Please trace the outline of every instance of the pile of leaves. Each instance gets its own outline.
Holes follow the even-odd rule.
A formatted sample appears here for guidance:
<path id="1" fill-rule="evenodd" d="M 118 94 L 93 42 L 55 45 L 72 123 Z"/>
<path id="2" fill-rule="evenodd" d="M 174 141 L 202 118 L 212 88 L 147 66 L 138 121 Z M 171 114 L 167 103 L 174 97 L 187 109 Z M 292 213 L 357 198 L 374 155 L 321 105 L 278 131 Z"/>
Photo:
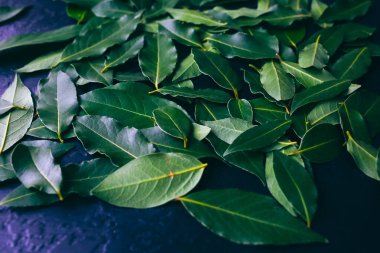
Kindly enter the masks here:
<path id="1" fill-rule="evenodd" d="M 244 244 L 272 244 L 276 245 L 323 242 L 328 240 L 309 229 L 317 207 L 317 188 L 313 180 L 311 164 L 331 161 L 343 150 L 348 150 L 360 171 L 376 180 L 380 179 L 379 153 L 372 141 L 380 131 L 380 97 L 364 89 L 359 79 L 368 71 L 372 57 L 380 56 L 380 47 L 367 40 L 376 29 L 351 21 L 369 11 L 371 0 L 336 1 L 331 5 L 319 0 L 261 0 L 257 2 L 230 0 L 219 1 L 213 0 L 65 0 L 68 15 L 76 20 L 78 24 L 43 33 L 20 35 L 0 42 L 0 52 L 9 54 L 24 47 L 57 43 L 59 50 L 44 54 L 16 71 L 22 73 L 50 70 L 49 76 L 39 82 L 37 93 L 33 96 L 17 75 L 0 99 L 0 180 L 17 179 L 22 183 L 0 202 L 4 206 L 20 207 L 44 205 L 61 201 L 69 195 L 92 196 L 119 207 L 146 208 L 158 206 L 177 199 L 194 218 L 213 232 L 234 242 Z M 235 189 L 205 190 L 188 194 L 198 184 L 207 165 L 204 159 L 211 163 L 215 158 L 259 178 L 273 197 Z M 91 159 L 78 164 L 62 164 L 62 157 L 78 143 L 91 155 Z M 0 22 L 16 15 L 20 10 L 5 7 L 0 9 Z"/>

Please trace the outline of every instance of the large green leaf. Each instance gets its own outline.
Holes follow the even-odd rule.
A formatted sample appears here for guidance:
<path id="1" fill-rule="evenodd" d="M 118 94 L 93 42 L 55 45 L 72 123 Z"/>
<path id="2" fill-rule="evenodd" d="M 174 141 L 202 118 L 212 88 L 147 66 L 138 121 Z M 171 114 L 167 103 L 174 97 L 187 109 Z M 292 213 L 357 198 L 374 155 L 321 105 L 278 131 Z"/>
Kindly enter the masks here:
<path id="1" fill-rule="evenodd" d="M 368 176 L 376 180 L 380 181 L 380 171 L 378 165 L 378 151 L 373 147 L 359 140 L 354 139 L 348 131 L 347 134 L 348 138 L 347 145 L 347 149 L 349 153 L 350 153 L 359 169 Z"/>
<path id="2" fill-rule="evenodd" d="M 63 198 L 61 192 L 62 176 L 61 167 L 54 162 L 54 158 L 49 148 L 34 147 L 30 147 L 20 144 L 14 149 L 12 156 L 12 164 L 18 178 L 26 188 L 34 188 L 49 194 L 57 194 L 61 201 Z"/>
<path id="3" fill-rule="evenodd" d="M 236 243 L 260 245 L 266 244 L 279 245 L 318 242 L 328 242 L 324 238 L 310 230 L 296 219 L 292 217 L 276 204 L 274 200 L 266 196 L 250 192 L 247 192 L 235 189 L 228 189 L 224 190 L 208 190 L 191 194 L 187 196 L 179 198 L 187 210 L 193 216 L 202 224 L 211 230 L 211 231 Z"/>
<path id="4" fill-rule="evenodd" d="M 158 89 L 158 85 L 169 75 L 172 73 L 176 65 L 177 59 L 177 51 L 171 39 L 162 33 L 158 33 L 146 39 L 146 45 L 141 51 L 139 55 L 139 64 L 142 71 L 144 75 L 148 77 L 151 82 L 155 85 L 156 89 Z"/>
<path id="5" fill-rule="evenodd" d="M 298 109 L 308 104 L 325 100 L 332 98 L 340 94 L 344 91 L 348 89 L 351 84 L 348 80 L 335 80 L 333 81 L 328 81 L 318 85 L 310 87 L 296 94 L 292 102 L 291 108 L 291 112 L 294 113 Z"/>
<path id="6" fill-rule="evenodd" d="M 249 122 L 239 118 L 228 118 L 219 120 L 211 121 L 203 121 L 203 124 L 209 127 L 214 134 L 220 139 L 225 142 L 229 144 L 232 144 L 235 139 L 241 134 L 247 130 L 253 127 L 252 123 Z"/>
<path id="7" fill-rule="evenodd" d="M 253 121 L 253 110 L 251 105 L 250 102 L 245 99 L 231 99 L 228 103 L 227 107 L 231 117 L 238 118 L 251 122 Z"/>
<path id="8" fill-rule="evenodd" d="M 0 98 L 2 100 L 7 102 L 14 107 L 16 107 L 4 114 L 0 115 L 0 155 L 5 151 L 11 147 L 16 143 L 22 138 L 23 138 L 31 124 L 33 119 L 34 109 L 31 93 L 27 87 L 25 87 L 18 75 L 14 79 L 11 85 L 8 87 Z"/>
<path id="9" fill-rule="evenodd" d="M 144 38 L 143 36 L 139 36 L 130 40 L 116 48 L 111 50 L 107 55 L 107 59 L 101 72 L 105 72 L 107 69 L 115 67 L 124 63 L 130 59 L 134 58 L 140 51 L 144 44 Z"/>
<path id="10" fill-rule="evenodd" d="M 60 62 L 69 62 L 79 60 L 86 57 L 94 56 L 98 56 L 102 54 L 109 48 L 114 45 L 119 44 L 127 40 L 131 33 L 135 30 L 137 26 L 139 21 L 139 17 L 141 13 L 138 13 L 133 16 L 122 16 L 119 20 L 107 23 L 103 25 L 99 28 L 88 32 L 83 35 L 79 36 L 74 42 L 66 47 L 63 52 Z"/>
<path id="11" fill-rule="evenodd" d="M 274 197 L 285 207 L 288 205 L 306 221 L 308 227 L 310 227 L 312 218 L 316 210 L 317 204 L 317 190 L 315 185 L 311 176 L 304 166 L 303 166 L 294 159 L 279 151 L 275 151 L 267 156 L 266 165 L 266 176 L 268 188 Z"/>
<path id="12" fill-rule="evenodd" d="M 89 196 L 91 190 L 102 181 L 109 175 L 118 169 L 118 168 L 109 161 L 109 159 L 103 158 L 99 158 L 88 161 L 85 161 L 79 164 L 71 164 L 63 168 L 62 168 L 65 185 L 64 189 L 65 193 L 77 193 L 83 196 Z"/>
<path id="13" fill-rule="evenodd" d="M 154 147 L 145 138 L 143 134 L 136 129 L 125 127 L 114 119 L 106 117 L 92 116 L 81 116 L 83 117 L 78 117 L 74 124 L 75 132 L 87 151 L 92 154 L 97 153 L 101 153 L 109 157 L 116 164 L 121 166 L 134 159 L 140 156 L 152 153 L 155 151 Z"/>
<path id="14" fill-rule="evenodd" d="M 280 100 L 286 100 L 290 99 L 294 96 L 295 90 L 295 84 L 282 67 L 279 63 L 273 61 L 269 61 L 263 66 L 260 72 L 260 79 L 263 86 L 267 93 L 275 99 L 279 101 Z"/>
<path id="15" fill-rule="evenodd" d="M 301 84 L 306 88 L 317 85 L 324 82 L 333 80 L 335 79 L 333 75 L 332 75 L 324 69 L 320 70 L 311 68 L 307 69 L 302 68 L 297 64 L 292 62 L 282 61 L 281 64 L 283 68 L 286 72 L 290 74 Z"/>
<path id="16" fill-rule="evenodd" d="M 224 154 L 225 155 L 240 151 L 257 151 L 261 149 L 266 146 L 270 145 L 284 135 L 289 128 L 291 124 L 290 120 L 285 121 L 283 120 L 275 120 L 249 129 L 244 132 L 237 137 L 228 148 Z"/>
<path id="17" fill-rule="evenodd" d="M 207 145 L 202 142 L 196 140 L 192 138 L 189 138 L 187 147 L 185 148 L 181 140 L 170 136 L 166 134 L 160 129 L 157 127 L 151 127 L 153 128 L 148 128 L 141 130 L 146 138 L 161 152 L 171 152 L 182 153 L 190 155 L 199 158 L 212 157 L 216 157 L 214 153 L 210 149 Z"/>
<path id="18" fill-rule="evenodd" d="M 56 30 L 47 32 L 39 33 L 33 33 L 21 35 L 16 36 L 0 42 L 0 52 L 6 50 L 12 49 L 24 46 L 38 45 L 50 43 L 59 42 L 65 41 L 73 38 L 78 35 L 82 26 L 72 25 L 70 26 L 64 27 Z"/>
<path id="19" fill-rule="evenodd" d="M 182 97 L 194 99 L 196 98 L 200 98 L 211 102 L 220 103 L 226 103 L 230 100 L 231 96 L 227 93 L 223 91 L 215 89 L 197 89 L 197 90 L 189 88 L 171 85 L 169 86 L 165 86 L 156 90 L 160 93 L 165 95 L 169 95 L 175 97 Z"/>
<path id="20" fill-rule="evenodd" d="M 78 103 L 76 87 L 70 78 L 66 73 L 60 71 L 58 72 L 52 72 L 47 80 L 40 88 L 39 97 L 37 105 L 37 110 L 41 120 L 45 126 L 56 133 L 58 138 L 62 141 L 62 133 L 67 130 L 78 110 Z"/>
<path id="21" fill-rule="evenodd" d="M 195 47 L 203 48 L 203 45 L 199 35 L 197 31 L 192 27 L 175 20 L 167 20 L 160 22 L 160 27 L 162 27 L 165 33 L 170 37 L 185 45 Z"/>
<path id="22" fill-rule="evenodd" d="M 0 23 L 1 23 L 8 20 L 13 18 L 22 12 L 25 8 L 26 7 L 15 8 L 7 6 L 0 6 Z"/>
<path id="23" fill-rule="evenodd" d="M 20 185 L 14 189 L 3 198 L 0 202 L 0 206 L 13 207 L 24 207 L 39 206 L 48 205 L 59 201 L 58 197 L 54 195 L 47 194 L 43 192 L 33 189 L 29 189 L 22 185 Z"/>
<path id="24" fill-rule="evenodd" d="M 158 206 L 164 204 L 169 201 L 184 195 L 194 188 L 198 183 L 207 164 L 203 164 L 195 158 L 189 155 L 174 153 L 162 153 L 158 154 L 153 154 L 141 157 L 132 161 L 119 169 L 109 176 L 91 191 L 95 196 L 111 204 L 124 207 L 145 208 Z"/>
<path id="25" fill-rule="evenodd" d="M 316 41 L 317 42 L 308 45 L 304 48 L 303 48 L 299 54 L 299 64 L 302 68 L 306 68 L 313 67 L 320 69 L 324 68 L 327 64 L 329 59 L 329 56 L 327 51 L 320 42 L 320 36 L 319 36 Z"/>
<path id="26" fill-rule="evenodd" d="M 154 118 L 156 123 L 160 129 L 166 133 L 176 138 L 182 139 L 184 142 L 184 147 L 187 148 L 188 137 L 192 128 L 192 124 L 190 120 L 184 112 L 177 108 L 167 106 L 169 107 L 162 107 L 157 109 L 153 111 Z"/>
<path id="27" fill-rule="evenodd" d="M 333 64 L 331 68 L 332 72 L 337 78 L 344 79 L 354 80 L 359 78 L 364 75 L 367 71 L 371 63 L 371 58 L 369 50 L 367 47 L 355 49 L 347 53 L 340 58 Z"/>
<path id="28" fill-rule="evenodd" d="M 206 38 L 210 42 L 212 46 L 218 49 L 225 57 L 230 58 L 237 57 L 255 60 L 260 59 L 275 58 L 277 51 L 268 46 L 268 43 L 265 44 L 254 36 L 250 36 L 240 32 L 231 35 L 225 34 L 216 34 Z"/>
<path id="29" fill-rule="evenodd" d="M 214 19 L 208 15 L 200 11 L 187 9 L 178 9 L 168 8 L 167 10 L 170 15 L 175 19 L 181 21 L 198 25 L 204 25 L 213 27 L 214 26 L 218 27 L 219 26 L 224 26 L 227 24 Z"/>
<path id="30" fill-rule="evenodd" d="M 193 49 L 194 58 L 198 65 L 202 73 L 208 75 L 220 86 L 226 89 L 233 91 L 237 98 L 237 93 L 241 86 L 242 81 L 240 79 L 238 73 L 235 72 L 231 65 L 229 61 L 217 54 L 212 52 L 208 52 L 197 49 Z"/>
<path id="31" fill-rule="evenodd" d="M 300 146 L 298 150 L 290 153 L 288 155 L 302 154 L 306 158 L 315 163 L 322 163 L 327 162 L 332 160 L 339 155 L 342 149 L 343 139 L 339 126 L 335 125 L 325 124 L 319 124 L 309 129 L 303 137 Z"/>

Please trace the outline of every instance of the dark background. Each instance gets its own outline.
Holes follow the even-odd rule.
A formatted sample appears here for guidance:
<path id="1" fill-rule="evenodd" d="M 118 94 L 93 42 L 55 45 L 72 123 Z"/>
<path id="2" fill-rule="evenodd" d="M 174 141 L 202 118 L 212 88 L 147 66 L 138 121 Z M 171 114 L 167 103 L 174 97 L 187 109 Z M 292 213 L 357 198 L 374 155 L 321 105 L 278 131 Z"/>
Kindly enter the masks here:
<path id="1" fill-rule="evenodd" d="M 313 223 L 313 229 L 328 238 L 330 243 L 326 245 L 320 244 L 282 247 L 256 246 L 242 246 L 234 244 L 211 233 L 190 216 L 179 203 L 173 202 L 161 207 L 143 210 L 120 208 L 114 207 L 93 199 L 85 199 L 77 197 L 68 198 L 63 203 L 41 208 L 14 209 L 4 208 L 0 209 L 0 252 L 68 252 L 72 253 L 103 252 L 149 252 L 182 253 L 195 252 L 199 253 L 220 252 L 234 253 L 321 252 L 331 253 L 344 252 L 379 252 L 380 228 L 380 184 L 366 176 L 357 169 L 351 157 L 344 152 L 339 158 L 327 164 L 314 166 L 315 180 L 319 190 L 319 207 Z M 51 30 L 72 23 L 65 13 L 65 5 L 59 1 L 43 0 L 0 0 L 0 5 L 20 6 L 29 5 L 33 7 L 10 22 L 0 25 L 0 41 L 18 34 Z M 255 177 L 236 168 L 230 168 L 216 161 L 212 161 L 212 165 L 207 169 L 198 189 L 236 187 L 251 191 L 267 193 Z M 0 55 L 0 95 L 14 78 L 14 70 L 31 60 L 37 53 L 29 49 Z M 380 59 L 374 59 L 370 72 L 360 83 L 366 87 L 379 93 L 379 75 Z M 380 1 L 374 1 L 370 13 L 360 21 L 375 27 L 380 27 Z M 22 76 L 26 85 L 34 91 L 39 80 L 44 74 Z M 79 148 L 67 157 L 66 161 L 79 161 L 86 155 Z M 0 197 L 2 197 L 14 187 L 15 183 L 4 183 L 0 188 Z M 380 36 L 377 32 L 374 37 L 376 42 L 380 43 Z"/>

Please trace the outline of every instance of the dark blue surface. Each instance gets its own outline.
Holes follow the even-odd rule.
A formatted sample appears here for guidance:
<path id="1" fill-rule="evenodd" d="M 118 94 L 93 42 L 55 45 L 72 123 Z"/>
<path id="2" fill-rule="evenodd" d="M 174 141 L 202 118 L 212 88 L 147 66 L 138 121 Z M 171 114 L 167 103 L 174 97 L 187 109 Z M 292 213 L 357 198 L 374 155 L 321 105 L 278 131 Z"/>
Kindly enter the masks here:
<path id="1" fill-rule="evenodd" d="M 380 252 L 378 244 L 380 236 L 380 184 L 361 173 L 356 167 L 351 157 L 344 153 L 336 161 L 321 165 L 314 165 L 315 178 L 319 191 L 319 208 L 313 223 L 313 229 L 330 239 L 329 245 L 308 245 L 285 247 L 260 247 L 236 245 L 214 235 L 189 216 L 179 203 L 174 202 L 159 208 L 143 210 L 116 208 L 93 199 L 83 199 L 72 197 L 59 204 L 43 208 L 15 209 L 0 209 L 0 252 L 68 252 L 72 253 L 103 252 L 161 252 L 165 253 L 216 252 L 239 253 L 316 252 L 336 253 L 341 252 Z M 0 5 L 22 6 L 29 5 L 34 6 L 18 18 L 0 26 L 0 40 L 19 34 L 50 30 L 71 23 L 65 13 L 65 5 L 58 1 L 42 0 L 0 0 Z M 236 168 L 230 168 L 218 161 L 210 161 L 211 164 L 197 189 L 236 187 L 251 191 L 267 193 L 255 177 Z M 35 52 L 17 53 L 0 55 L 0 94 L 13 79 L 14 70 L 30 60 Z M 370 72 L 361 83 L 379 93 L 379 82 L 378 73 L 380 66 L 380 59 L 375 59 Z M 369 15 L 361 22 L 380 27 L 380 1 L 375 1 Z M 42 74 L 22 76 L 28 87 L 34 90 Z M 15 184 L 9 183 L 0 187 L 0 197 L 5 195 Z M 74 153 L 66 160 L 79 160 L 84 153 Z M 380 42 L 379 34 L 376 34 L 376 41 Z"/>

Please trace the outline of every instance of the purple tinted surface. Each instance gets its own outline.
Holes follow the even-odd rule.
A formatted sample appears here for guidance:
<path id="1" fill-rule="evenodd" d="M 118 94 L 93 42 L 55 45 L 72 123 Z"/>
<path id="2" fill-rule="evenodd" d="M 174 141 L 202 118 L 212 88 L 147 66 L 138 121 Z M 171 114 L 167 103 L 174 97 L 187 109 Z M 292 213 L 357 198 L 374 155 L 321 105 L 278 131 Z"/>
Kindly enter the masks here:
<path id="1" fill-rule="evenodd" d="M 313 223 L 313 229 L 330 239 L 331 244 L 283 247 L 253 247 L 236 245 L 218 237 L 209 232 L 186 213 L 179 203 L 174 202 L 159 208 L 141 210 L 117 208 L 100 202 L 94 199 L 82 199 L 73 196 L 63 202 L 49 207 L 21 209 L 0 208 L 0 252 L 68 252 L 72 253 L 103 252 L 159 252 L 170 253 L 239 252 L 243 253 L 298 252 L 378 252 L 378 245 L 380 222 L 379 214 L 380 210 L 380 185 L 362 174 L 355 166 L 352 160 L 347 154 L 343 154 L 332 163 L 315 166 L 315 178 L 319 191 L 319 208 Z M 22 6 L 29 5 L 33 7 L 12 21 L 0 26 L 0 40 L 19 34 L 51 30 L 72 23 L 65 15 L 65 5 L 58 1 L 40 0 L 0 0 L 0 5 Z M 237 187 L 246 190 L 267 193 L 258 180 L 249 174 L 212 160 L 198 189 Z M 38 54 L 38 50 L 19 51 L 0 55 L 0 94 L 9 85 L 14 76 L 14 69 L 20 67 Z M 379 91 L 377 75 L 380 63 L 376 58 L 370 72 L 362 82 L 372 89 Z M 362 22 L 379 27 L 380 19 L 377 14 L 380 10 L 379 0 L 375 2 L 370 14 Z M 25 84 L 34 91 L 39 80 L 45 74 L 22 75 Z M 87 156 L 78 148 L 64 159 L 69 162 L 78 162 Z M 0 188 L 0 198 L 16 185 L 8 182 Z M 375 40 L 380 41 L 378 33 Z"/>

